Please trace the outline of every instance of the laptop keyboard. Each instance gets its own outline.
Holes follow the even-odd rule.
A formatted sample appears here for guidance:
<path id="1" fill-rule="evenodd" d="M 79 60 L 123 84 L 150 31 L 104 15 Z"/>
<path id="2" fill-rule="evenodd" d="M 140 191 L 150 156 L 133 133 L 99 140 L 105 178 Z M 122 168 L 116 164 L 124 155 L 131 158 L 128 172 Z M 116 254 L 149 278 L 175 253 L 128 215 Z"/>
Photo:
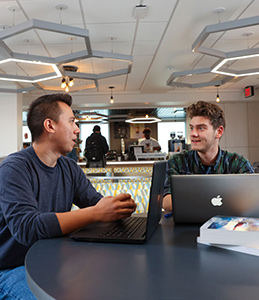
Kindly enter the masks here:
<path id="1" fill-rule="evenodd" d="M 110 227 L 101 234 L 101 237 L 123 237 L 128 238 L 132 236 L 136 231 L 139 227 L 146 219 L 145 217 L 132 217 L 130 218 L 122 219 L 115 224 Z"/>

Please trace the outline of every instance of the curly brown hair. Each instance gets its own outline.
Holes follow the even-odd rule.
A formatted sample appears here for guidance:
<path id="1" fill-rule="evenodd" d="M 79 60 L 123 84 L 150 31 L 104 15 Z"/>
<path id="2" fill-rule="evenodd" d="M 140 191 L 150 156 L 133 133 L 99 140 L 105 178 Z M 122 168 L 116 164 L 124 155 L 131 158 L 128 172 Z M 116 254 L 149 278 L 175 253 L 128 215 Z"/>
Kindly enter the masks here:
<path id="1" fill-rule="evenodd" d="M 199 101 L 187 107 L 187 114 L 191 119 L 196 116 L 201 116 L 208 117 L 214 129 L 216 129 L 222 125 L 225 130 L 226 124 L 225 116 L 224 112 L 218 105 L 204 101 Z"/>

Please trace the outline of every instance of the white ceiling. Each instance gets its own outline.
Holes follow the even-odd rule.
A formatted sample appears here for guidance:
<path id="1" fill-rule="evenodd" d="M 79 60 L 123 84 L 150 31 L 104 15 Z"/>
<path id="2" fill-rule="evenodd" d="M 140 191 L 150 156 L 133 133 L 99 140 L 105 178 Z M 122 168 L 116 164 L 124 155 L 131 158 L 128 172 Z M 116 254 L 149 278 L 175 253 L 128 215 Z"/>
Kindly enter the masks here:
<path id="1" fill-rule="evenodd" d="M 214 57 L 191 52 L 192 45 L 206 25 L 256 16 L 259 11 L 259 0 L 108 0 L 20 0 L 14 1 L 0 0 L 0 24 L 2 29 L 13 26 L 31 19 L 38 19 L 88 29 L 90 33 L 91 49 L 130 55 L 134 56 L 131 74 L 124 75 L 98 80 L 99 85 L 97 89 L 72 93 L 76 108 L 93 108 L 98 107 L 107 108 L 111 107 L 109 101 L 110 91 L 109 86 L 114 86 L 113 92 L 115 101 L 114 107 L 129 107 L 185 105 L 193 95 L 213 95 L 217 92 L 214 86 L 196 89 L 172 87 L 165 84 L 172 73 L 186 70 L 210 67 L 218 60 Z M 71 36 L 62 35 L 44 31 L 32 30 L 5 40 L 6 44 L 15 52 L 55 57 L 84 49 L 82 38 L 71 40 Z M 234 51 L 248 48 L 258 47 L 259 39 L 259 25 L 247 28 L 212 34 L 206 41 L 205 46 L 226 51 Z M 101 73 L 127 67 L 127 63 L 92 58 L 71 63 L 79 67 L 80 72 L 91 73 Z M 220 92 L 225 95 L 226 100 L 238 100 L 245 86 L 250 85 L 258 86 L 259 75 L 254 75 L 231 80 L 220 87 Z M 194 83 L 215 80 L 216 74 L 208 73 L 201 75 L 194 75 L 190 77 L 179 77 L 178 81 L 186 83 Z M 137 20 L 133 17 L 133 13 L 135 5 L 146 5 L 147 13 L 145 17 Z M 19 74 L 27 71 L 19 69 L 13 65 L 0 65 L 0 72 L 7 73 Z M 24 96 L 25 106 L 38 95 L 47 92 L 36 90 Z M 247 62 L 251 66 L 259 66 L 259 57 Z M 48 81 L 48 85 L 60 85 L 60 79 Z M 225 7 L 225 12 L 221 14 L 214 13 L 216 8 Z M 0 87 L 11 87 L 11 83 L 1 81 Z M 76 84 L 81 85 L 91 83 L 77 79 Z M 62 4 L 68 8 L 61 11 L 55 7 Z M 18 87 L 26 87 L 31 84 L 19 83 Z M 31 69 L 32 74 L 37 74 L 38 69 Z M 120 103 L 116 102 L 116 97 L 122 99 Z M 249 32 L 253 33 L 250 37 L 245 36 Z M 244 67 L 239 63 L 239 68 Z"/>

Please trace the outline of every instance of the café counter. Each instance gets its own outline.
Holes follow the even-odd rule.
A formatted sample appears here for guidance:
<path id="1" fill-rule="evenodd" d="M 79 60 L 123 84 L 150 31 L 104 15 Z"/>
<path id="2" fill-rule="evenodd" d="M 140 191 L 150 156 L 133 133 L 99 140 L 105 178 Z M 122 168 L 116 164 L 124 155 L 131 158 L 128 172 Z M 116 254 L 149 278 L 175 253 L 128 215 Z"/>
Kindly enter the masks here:
<path id="1" fill-rule="evenodd" d="M 144 160 L 142 161 L 107 161 L 106 166 L 106 168 L 110 168 L 113 173 L 114 168 L 115 169 L 120 168 L 128 168 L 137 167 L 135 168 L 144 167 L 150 167 L 152 168 L 155 161 L 156 160 Z M 86 162 L 78 162 L 78 165 L 83 168 L 87 167 L 86 166 Z"/>

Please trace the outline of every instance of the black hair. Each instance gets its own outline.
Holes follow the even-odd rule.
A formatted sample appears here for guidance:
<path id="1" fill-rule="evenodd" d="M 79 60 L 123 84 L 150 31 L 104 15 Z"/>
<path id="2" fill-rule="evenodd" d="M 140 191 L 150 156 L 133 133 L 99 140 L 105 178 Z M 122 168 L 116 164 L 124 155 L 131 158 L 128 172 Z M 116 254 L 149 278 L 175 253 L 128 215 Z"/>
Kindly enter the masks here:
<path id="1" fill-rule="evenodd" d="M 69 94 L 61 93 L 56 93 L 58 94 L 53 94 L 41 96 L 32 102 L 29 108 L 27 118 L 27 123 L 29 128 L 31 132 L 33 142 L 38 140 L 41 135 L 42 135 L 44 127 L 44 121 L 48 118 L 56 122 L 58 122 L 61 111 L 60 107 L 58 102 L 64 102 L 70 107 L 72 103 L 72 98 Z"/>
<path id="2" fill-rule="evenodd" d="M 101 129 L 99 125 L 95 125 L 93 128 L 93 132 L 100 132 Z"/>

